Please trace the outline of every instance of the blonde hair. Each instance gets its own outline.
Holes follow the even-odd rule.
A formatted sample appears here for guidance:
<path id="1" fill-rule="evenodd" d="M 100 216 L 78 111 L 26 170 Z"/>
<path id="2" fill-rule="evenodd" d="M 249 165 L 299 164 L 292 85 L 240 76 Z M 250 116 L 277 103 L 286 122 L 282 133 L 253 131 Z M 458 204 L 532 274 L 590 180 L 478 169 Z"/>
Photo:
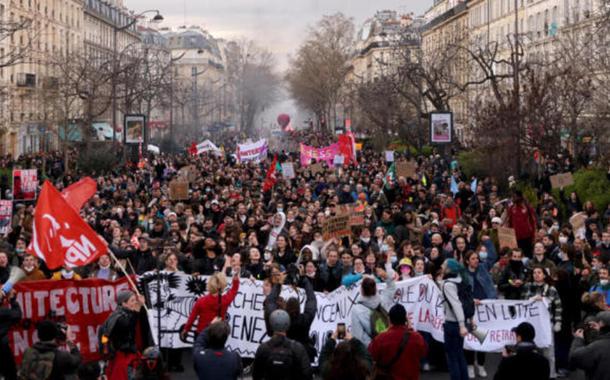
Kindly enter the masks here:
<path id="1" fill-rule="evenodd" d="M 222 291 L 226 288 L 227 284 L 227 280 L 225 274 L 221 272 L 217 272 L 208 278 L 207 285 L 207 290 L 209 294 L 215 294 Z"/>

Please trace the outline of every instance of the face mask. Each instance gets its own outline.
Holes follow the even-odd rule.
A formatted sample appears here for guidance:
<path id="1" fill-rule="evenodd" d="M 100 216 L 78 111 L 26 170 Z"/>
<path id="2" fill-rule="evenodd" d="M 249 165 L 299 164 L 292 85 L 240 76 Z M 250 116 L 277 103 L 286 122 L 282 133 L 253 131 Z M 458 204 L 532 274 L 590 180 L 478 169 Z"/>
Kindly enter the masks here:
<path id="1" fill-rule="evenodd" d="M 609 281 L 608 279 L 603 279 L 605 280 L 600 280 L 600 284 L 603 286 L 607 285 Z"/>
<path id="2" fill-rule="evenodd" d="M 24 266 L 23 269 L 27 272 L 31 272 L 36 268 L 33 266 Z"/>
<path id="3" fill-rule="evenodd" d="M 61 272 L 63 278 L 68 279 L 72 279 L 74 274 L 74 272 L 72 271 L 67 271 L 64 269 L 62 269 Z"/>
<path id="4" fill-rule="evenodd" d="M 25 249 L 21 248 L 16 248 L 15 251 L 18 255 L 20 255 L 24 253 L 25 251 Z"/>
<path id="5" fill-rule="evenodd" d="M 368 243 L 370 242 L 370 237 L 362 237 L 360 238 L 363 242 Z"/>
<path id="6" fill-rule="evenodd" d="M 479 251 L 479 256 L 480 260 L 486 260 L 488 257 L 488 252 L 486 251 L 481 251 L 480 253 Z"/>
<path id="7" fill-rule="evenodd" d="M 559 243 L 562 244 L 566 244 L 568 242 L 568 238 L 566 237 L 560 236 L 559 239 Z"/>

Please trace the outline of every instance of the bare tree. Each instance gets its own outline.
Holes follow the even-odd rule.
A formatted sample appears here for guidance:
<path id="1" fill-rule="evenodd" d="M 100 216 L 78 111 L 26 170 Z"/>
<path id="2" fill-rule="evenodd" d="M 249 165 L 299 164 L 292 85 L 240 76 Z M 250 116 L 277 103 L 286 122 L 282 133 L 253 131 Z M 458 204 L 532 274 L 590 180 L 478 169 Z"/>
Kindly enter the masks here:
<path id="1" fill-rule="evenodd" d="M 309 32 L 308 38 L 300 47 L 296 56 L 291 61 L 291 66 L 286 77 L 290 93 L 300 106 L 315 114 L 319 120 L 331 121 L 327 125 L 332 131 L 337 115 L 337 107 L 341 98 L 346 75 L 349 69 L 347 64 L 350 58 L 353 41 L 354 31 L 353 20 L 340 13 L 329 16 L 324 16 Z"/>

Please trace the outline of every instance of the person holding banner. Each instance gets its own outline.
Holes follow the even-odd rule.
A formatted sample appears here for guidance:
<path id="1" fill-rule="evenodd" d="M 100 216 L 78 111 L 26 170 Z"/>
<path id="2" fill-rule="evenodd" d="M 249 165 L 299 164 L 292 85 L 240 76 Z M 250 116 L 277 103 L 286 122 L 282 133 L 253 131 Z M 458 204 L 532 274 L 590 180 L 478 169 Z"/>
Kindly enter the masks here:
<path id="1" fill-rule="evenodd" d="M 551 325 L 555 334 L 560 332 L 562 327 L 562 303 L 556 288 L 550 284 L 550 277 L 547 273 L 545 268 L 541 266 L 536 266 L 532 272 L 532 282 L 526 284 L 523 299 L 541 302 L 545 297 L 548 301 L 548 307 L 551 318 Z M 555 356 L 554 333 L 551 347 L 543 348 L 543 353 L 549 361 L 551 374 L 551 378 L 557 378 L 557 372 L 555 366 Z"/>
<path id="2" fill-rule="evenodd" d="M 223 290 L 227 287 L 227 282 L 225 274 L 221 272 L 214 273 L 207 281 L 207 294 L 199 298 L 194 305 L 187 322 L 181 332 L 182 337 L 184 340 L 197 318 L 198 321 L 195 333 L 199 334 L 211 323 L 214 318 L 218 317 L 224 320 L 226 317 L 227 310 L 237 295 L 239 289 L 241 268 L 233 268 L 233 276 L 231 288 L 227 294 L 223 295 Z"/>
<path id="3" fill-rule="evenodd" d="M 445 315 L 444 330 L 444 340 L 445 352 L 451 380 L 469 380 L 468 369 L 463 347 L 464 345 L 464 339 L 468 333 L 466 325 L 466 317 L 464 311 L 459 289 L 460 286 L 469 286 L 467 275 L 463 266 L 456 259 L 448 259 L 442 264 L 443 274 L 443 281 L 441 285 L 442 292 L 445 299 L 444 306 Z"/>

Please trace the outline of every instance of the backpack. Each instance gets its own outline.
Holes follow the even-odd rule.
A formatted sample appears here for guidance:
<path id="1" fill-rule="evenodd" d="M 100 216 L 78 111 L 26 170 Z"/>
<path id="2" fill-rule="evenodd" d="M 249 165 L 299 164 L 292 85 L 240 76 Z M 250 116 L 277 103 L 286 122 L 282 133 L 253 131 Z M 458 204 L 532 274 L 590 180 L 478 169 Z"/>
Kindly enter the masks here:
<path id="1" fill-rule="evenodd" d="M 111 334 L 114 327 L 117 321 L 121 314 L 116 311 L 115 310 L 108 318 L 100 327 L 98 331 L 98 348 L 101 356 L 103 360 L 108 360 L 112 358 L 116 350 L 112 345 Z"/>
<path id="2" fill-rule="evenodd" d="M 18 380 L 47 380 L 51 375 L 53 368 L 53 364 L 55 357 L 55 351 L 48 351 L 44 353 L 40 353 L 37 349 L 30 347 L 24 353 L 18 376 Z"/>
<path id="3" fill-rule="evenodd" d="M 458 294 L 459 299 L 462 306 L 463 312 L 466 320 L 470 319 L 474 316 L 475 312 L 475 305 L 471 286 L 463 281 L 459 283 L 455 283 L 457 288 Z M 443 285 L 443 295 L 445 300 L 451 309 L 452 307 L 451 303 L 447 299 L 445 295 L 444 288 L 445 285 Z"/>
<path id="4" fill-rule="evenodd" d="M 371 338 L 375 338 L 378 335 L 384 332 L 389 328 L 390 324 L 389 316 L 386 310 L 385 310 L 380 303 L 377 308 L 373 309 L 369 308 L 371 310 L 370 319 L 370 324 Z"/>
<path id="5" fill-rule="evenodd" d="M 271 347 L 271 351 L 267 360 L 267 364 L 265 374 L 266 374 L 265 378 L 272 379 L 289 379 L 293 377 L 294 357 L 292 346 L 290 342 L 289 342 Z"/>

